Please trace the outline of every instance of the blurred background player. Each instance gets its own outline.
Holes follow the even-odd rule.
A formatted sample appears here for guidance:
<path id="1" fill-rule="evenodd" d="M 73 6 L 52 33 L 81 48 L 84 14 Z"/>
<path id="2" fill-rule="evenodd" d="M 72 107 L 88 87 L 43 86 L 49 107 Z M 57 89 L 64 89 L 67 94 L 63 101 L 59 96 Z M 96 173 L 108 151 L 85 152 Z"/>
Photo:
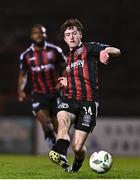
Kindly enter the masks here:
<path id="1" fill-rule="evenodd" d="M 47 39 L 46 28 L 40 24 L 35 24 L 31 29 L 31 37 L 32 43 L 30 47 L 20 55 L 20 69 L 18 83 L 18 95 L 19 101 L 23 101 L 27 99 L 27 94 L 25 90 L 25 87 L 27 83 L 27 79 L 31 78 L 31 85 L 32 89 L 31 94 L 32 112 L 40 122 L 43 128 L 44 136 L 47 141 L 49 146 L 52 147 L 56 141 L 56 137 L 57 125 L 55 120 L 57 104 L 57 99 L 59 96 L 59 88 L 57 84 L 58 77 L 63 75 L 64 70 L 65 66 L 65 57 L 63 53 L 61 48 L 52 44 L 47 42 L 46 39 Z"/>
<path id="2" fill-rule="evenodd" d="M 58 125 L 57 142 L 53 149 L 49 152 L 49 156 L 52 161 L 58 164 L 63 167 L 66 171 L 71 172 L 77 172 L 81 167 L 85 157 L 86 150 L 85 143 L 87 139 L 88 135 L 93 129 L 96 124 L 96 119 L 98 110 L 98 89 L 99 87 L 97 67 L 98 61 L 104 64 L 108 64 L 109 57 L 112 57 L 120 55 L 120 50 L 114 47 L 110 47 L 107 45 L 94 42 L 89 43 L 85 43 L 81 42 L 82 36 L 82 31 L 83 27 L 80 21 L 76 19 L 67 19 L 61 28 L 64 39 L 69 48 L 70 51 L 67 58 L 67 64 L 66 69 L 67 75 L 67 79 L 62 77 L 59 79 L 62 87 L 65 86 L 66 88 L 66 95 L 58 107 L 58 112 L 57 117 L 58 121 Z M 75 155 L 75 157 L 72 166 L 69 166 L 69 163 L 67 159 L 67 151 L 70 143 L 69 130 L 72 123 L 76 124 L 74 127 L 75 129 L 72 135 L 72 149 Z"/>

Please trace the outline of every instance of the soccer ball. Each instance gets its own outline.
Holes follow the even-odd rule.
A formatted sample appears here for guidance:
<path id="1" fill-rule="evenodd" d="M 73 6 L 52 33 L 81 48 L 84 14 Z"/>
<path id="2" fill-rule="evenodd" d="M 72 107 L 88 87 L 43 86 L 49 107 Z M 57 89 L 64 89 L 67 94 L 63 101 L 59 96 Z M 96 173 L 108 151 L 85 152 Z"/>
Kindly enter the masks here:
<path id="1" fill-rule="evenodd" d="M 98 173 L 104 173 L 106 172 L 111 168 L 113 160 L 112 162 L 112 156 L 106 151 L 100 150 L 102 151 L 96 152 L 95 152 L 90 156 L 89 163 L 90 168 L 94 171 Z"/>

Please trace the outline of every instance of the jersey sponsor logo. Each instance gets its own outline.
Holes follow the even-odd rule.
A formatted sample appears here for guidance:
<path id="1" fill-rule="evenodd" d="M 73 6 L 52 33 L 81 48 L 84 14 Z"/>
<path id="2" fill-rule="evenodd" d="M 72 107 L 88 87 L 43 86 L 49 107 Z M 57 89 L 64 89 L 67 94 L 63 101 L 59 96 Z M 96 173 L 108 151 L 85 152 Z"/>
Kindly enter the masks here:
<path id="1" fill-rule="evenodd" d="M 61 103 L 60 105 L 59 103 L 58 109 L 65 109 L 69 108 L 69 105 L 66 103 Z"/>
<path id="2" fill-rule="evenodd" d="M 83 126 L 90 127 L 91 115 L 90 114 L 86 114 L 83 116 L 83 120 L 82 124 Z"/>
<path id="3" fill-rule="evenodd" d="M 44 65 L 33 67 L 31 67 L 31 70 L 35 72 L 46 71 L 52 69 L 54 69 L 54 65 L 52 64 L 46 64 L 48 65 Z"/>
<path id="4" fill-rule="evenodd" d="M 66 71 L 69 72 L 74 69 L 78 68 L 79 67 L 84 67 L 84 61 L 79 59 L 75 62 L 73 63 L 72 63 L 66 67 Z"/>

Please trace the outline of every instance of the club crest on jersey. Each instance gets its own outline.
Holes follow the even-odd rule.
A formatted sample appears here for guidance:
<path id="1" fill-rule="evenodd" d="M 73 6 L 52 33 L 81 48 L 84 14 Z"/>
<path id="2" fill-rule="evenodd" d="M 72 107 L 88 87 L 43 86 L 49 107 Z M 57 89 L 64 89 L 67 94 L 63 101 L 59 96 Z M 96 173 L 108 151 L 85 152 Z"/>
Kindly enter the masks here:
<path id="1" fill-rule="evenodd" d="M 83 47 L 79 47 L 81 48 L 77 49 L 76 53 L 78 54 L 76 55 L 80 55 L 82 53 L 83 49 Z"/>
<path id="2" fill-rule="evenodd" d="M 54 56 L 55 56 L 53 52 L 51 51 L 47 52 L 46 54 L 48 61 L 55 58 Z"/>

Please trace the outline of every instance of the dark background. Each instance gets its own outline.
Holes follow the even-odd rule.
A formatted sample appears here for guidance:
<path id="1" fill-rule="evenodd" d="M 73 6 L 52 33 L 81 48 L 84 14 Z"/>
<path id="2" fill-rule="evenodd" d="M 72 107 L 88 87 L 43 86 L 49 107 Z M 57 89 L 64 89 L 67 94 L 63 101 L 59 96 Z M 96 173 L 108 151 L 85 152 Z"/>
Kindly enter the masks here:
<path id="1" fill-rule="evenodd" d="M 100 110 L 100 116 L 140 116 L 140 107 L 139 103 L 140 97 L 140 85 L 139 78 L 140 54 L 139 41 L 140 23 L 139 19 L 140 13 L 140 0 L 70 0 L 42 0 L 38 1 L 28 0 L 20 1 L 22 0 L 15 0 L 7 1 L 1 1 L 0 10 L 0 88 L 0 113 L 3 115 L 20 115 L 31 114 L 30 106 L 27 102 L 23 103 L 18 103 L 17 92 L 17 86 L 19 67 L 19 54 L 30 45 L 29 36 L 30 29 L 33 24 L 40 23 L 47 27 L 48 34 L 49 36 L 47 40 L 61 46 L 65 51 L 65 46 L 63 42 L 58 39 L 60 27 L 67 18 L 77 18 L 84 24 L 84 30 L 83 41 L 94 41 L 108 44 L 112 46 L 117 47 L 121 50 L 122 54 L 121 56 L 111 60 L 107 66 L 100 65 L 101 84 L 100 95 L 101 95 Z"/>

